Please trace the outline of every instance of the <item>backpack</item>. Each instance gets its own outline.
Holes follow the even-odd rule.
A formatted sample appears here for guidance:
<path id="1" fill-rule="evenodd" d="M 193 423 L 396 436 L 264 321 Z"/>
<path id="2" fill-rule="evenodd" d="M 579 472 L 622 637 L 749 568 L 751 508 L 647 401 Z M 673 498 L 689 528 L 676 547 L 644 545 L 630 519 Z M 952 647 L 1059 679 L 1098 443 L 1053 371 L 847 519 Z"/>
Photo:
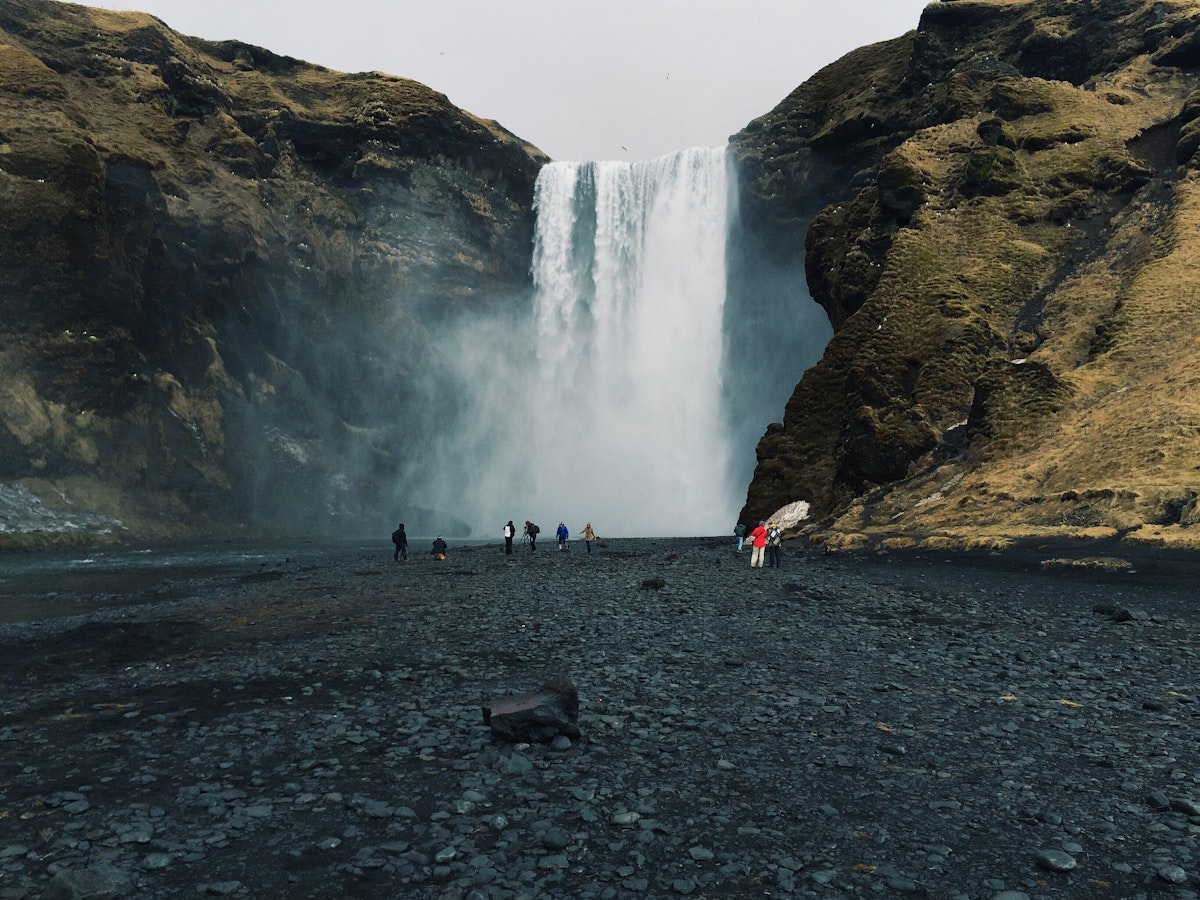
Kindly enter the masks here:
<path id="1" fill-rule="evenodd" d="M 402 543 L 405 538 L 405 533 L 399 530 L 397 530 L 392 533 L 392 539 L 393 543 L 398 544 Z"/>
<path id="2" fill-rule="evenodd" d="M 535 524 L 531 523 L 529 528 L 530 534 L 535 535 L 535 536 L 540 533 L 540 528 Z"/>

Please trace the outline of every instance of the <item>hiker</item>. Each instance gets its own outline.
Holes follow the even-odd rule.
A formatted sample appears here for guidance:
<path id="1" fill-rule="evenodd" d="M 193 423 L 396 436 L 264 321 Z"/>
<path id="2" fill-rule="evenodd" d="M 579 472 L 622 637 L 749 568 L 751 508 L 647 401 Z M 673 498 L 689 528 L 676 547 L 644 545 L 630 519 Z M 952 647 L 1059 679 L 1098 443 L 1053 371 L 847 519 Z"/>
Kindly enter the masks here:
<path id="1" fill-rule="evenodd" d="M 540 531 L 539 527 L 527 519 L 525 523 L 524 535 L 527 539 L 529 543 L 531 551 L 535 551 L 537 535 Z"/>
<path id="2" fill-rule="evenodd" d="M 777 568 L 781 568 L 782 552 L 782 529 L 774 522 L 769 522 L 767 530 L 767 549 L 768 567 Z"/>
<path id="3" fill-rule="evenodd" d="M 751 568 L 763 568 L 764 553 L 767 541 L 767 530 L 765 521 L 760 521 L 759 525 L 751 532 L 752 546 Z"/>
<path id="4" fill-rule="evenodd" d="M 587 552 L 589 555 L 591 554 L 592 544 L 596 539 L 594 531 L 590 522 L 588 522 L 583 530 L 580 532 L 583 536 Z"/>
<path id="5" fill-rule="evenodd" d="M 446 558 L 446 553 L 448 546 L 441 535 L 439 534 L 433 542 L 431 552 L 431 556 L 442 561 Z"/>
<path id="6" fill-rule="evenodd" d="M 743 543 L 746 532 L 746 528 L 744 524 L 738 521 L 733 532 L 737 539 L 736 552 L 740 553 L 743 548 Z"/>
<path id="7" fill-rule="evenodd" d="M 505 542 L 505 555 L 512 555 L 513 551 L 513 539 L 515 535 L 515 527 L 513 521 L 509 520 L 504 527 L 503 531 Z"/>
<path id="8" fill-rule="evenodd" d="M 395 546 L 395 551 L 393 557 L 394 561 L 398 561 L 402 558 L 407 563 L 409 559 L 408 552 L 408 542 L 404 524 L 399 522 L 398 528 L 392 533 L 392 540 Z"/>
<path id="9" fill-rule="evenodd" d="M 558 551 L 568 550 L 567 543 L 569 536 L 569 531 L 567 527 L 564 523 L 560 521 L 556 534 L 558 545 Z"/>

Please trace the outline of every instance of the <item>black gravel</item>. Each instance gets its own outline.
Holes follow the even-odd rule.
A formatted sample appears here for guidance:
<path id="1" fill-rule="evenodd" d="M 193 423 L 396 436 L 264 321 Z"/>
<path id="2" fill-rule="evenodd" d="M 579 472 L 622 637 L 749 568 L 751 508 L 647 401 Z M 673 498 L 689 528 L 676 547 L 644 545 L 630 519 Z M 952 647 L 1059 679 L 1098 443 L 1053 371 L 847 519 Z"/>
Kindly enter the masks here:
<path id="1" fill-rule="evenodd" d="M 1002 556 L 872 555 L 830 557 L 787 550 L 782 570 L 753 570 L 727 539 L 614 541 L 594 551 L 452 549 L 448 560 L 393 564 L 390 546 L 332 554 L 320 565 L 283 560 L 254 576 L 173 583 L 169 599 L 0 628 L 0 898 L 233 896 L 330 898 L 705 897 L 1184 898 L 1200 896 L 1200 647 L 1194 558 L 1145 553 L 1131 574 L 1042 573 L 1037 562 L 1064 549 L 1034 547 Z M 561 673 L 581 692 L 580 741 L 531 746 L 494 744 L 479 709 L 497 694 L 531 690 Z"/>

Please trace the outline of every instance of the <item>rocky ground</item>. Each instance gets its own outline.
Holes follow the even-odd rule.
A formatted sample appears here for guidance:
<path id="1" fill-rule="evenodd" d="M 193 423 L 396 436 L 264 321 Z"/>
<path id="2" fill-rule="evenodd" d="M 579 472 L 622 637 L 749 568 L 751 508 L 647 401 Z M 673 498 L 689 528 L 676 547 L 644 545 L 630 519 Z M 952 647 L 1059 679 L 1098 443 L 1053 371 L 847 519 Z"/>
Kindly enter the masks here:
<path id="1" fill-rule="evenodd" d="M 505 556 L 493 547 L 454 548 L 446 562 L 393 563 L 389 547 L 332 554 L 321 564 L 281 559 L 250 574 L 195 579 L 154 601 L 0 628 L 0 897 L 710 897 L 1179 898 L 1200 896 L 1200 646 L 1193 563 L 1145 557 L 1128 573 L 1038 572 L 1039 549 L 998 556 L 812 555 L 789 548 L 782 570 L 751 570 L 726 539 L 613 541 L 588 557 L 581 546 Z M 580 689 L 582 738 L 567 746 L 495 744 L 480 708 L 499 693 L 530 690 L 563 673 Z"/>

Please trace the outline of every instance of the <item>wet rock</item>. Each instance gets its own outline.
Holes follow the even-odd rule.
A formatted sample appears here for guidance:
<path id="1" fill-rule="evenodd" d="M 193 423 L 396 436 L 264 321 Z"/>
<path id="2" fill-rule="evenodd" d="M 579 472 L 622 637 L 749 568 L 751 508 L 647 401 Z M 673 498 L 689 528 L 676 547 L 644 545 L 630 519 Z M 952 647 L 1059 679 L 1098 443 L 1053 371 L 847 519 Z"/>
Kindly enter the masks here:
<path id="1" fill-rule="evenodd" d="M 1038 867 L 1048 871 L 1059 872 L 1067 872 L 1076 868 L 1077 862 L 1072 856 L 1060 850 L 1040 850 L 1035 857 Z"/>
<path id="2" fill-rule="evenodd" d="M 1186 798 L 1174 798 L 1170 800 L 1170 809 L 1184 814 L 1191 817 L 1200 817 L 1200 801 Z"/>
<path id="3" fill-rule="evenodd" d="M 134 882 L 127 872 L 108 864 L 98 864 L 82 868 L 72 868 L 58 872 L 51 881 L 44 895 L 47 900 L 111 900 L 132 895 L 134 891 Z"/>
<path id="4" fill-rule="evenodd" d="M 1176 865 L 1164 865 L 1157 868 L 1157 876 L 1162 880 L 1170 884 L 1179 885 L 1186 884 L 1188 880 L 1188 876 L 1185 870 Z"/>

